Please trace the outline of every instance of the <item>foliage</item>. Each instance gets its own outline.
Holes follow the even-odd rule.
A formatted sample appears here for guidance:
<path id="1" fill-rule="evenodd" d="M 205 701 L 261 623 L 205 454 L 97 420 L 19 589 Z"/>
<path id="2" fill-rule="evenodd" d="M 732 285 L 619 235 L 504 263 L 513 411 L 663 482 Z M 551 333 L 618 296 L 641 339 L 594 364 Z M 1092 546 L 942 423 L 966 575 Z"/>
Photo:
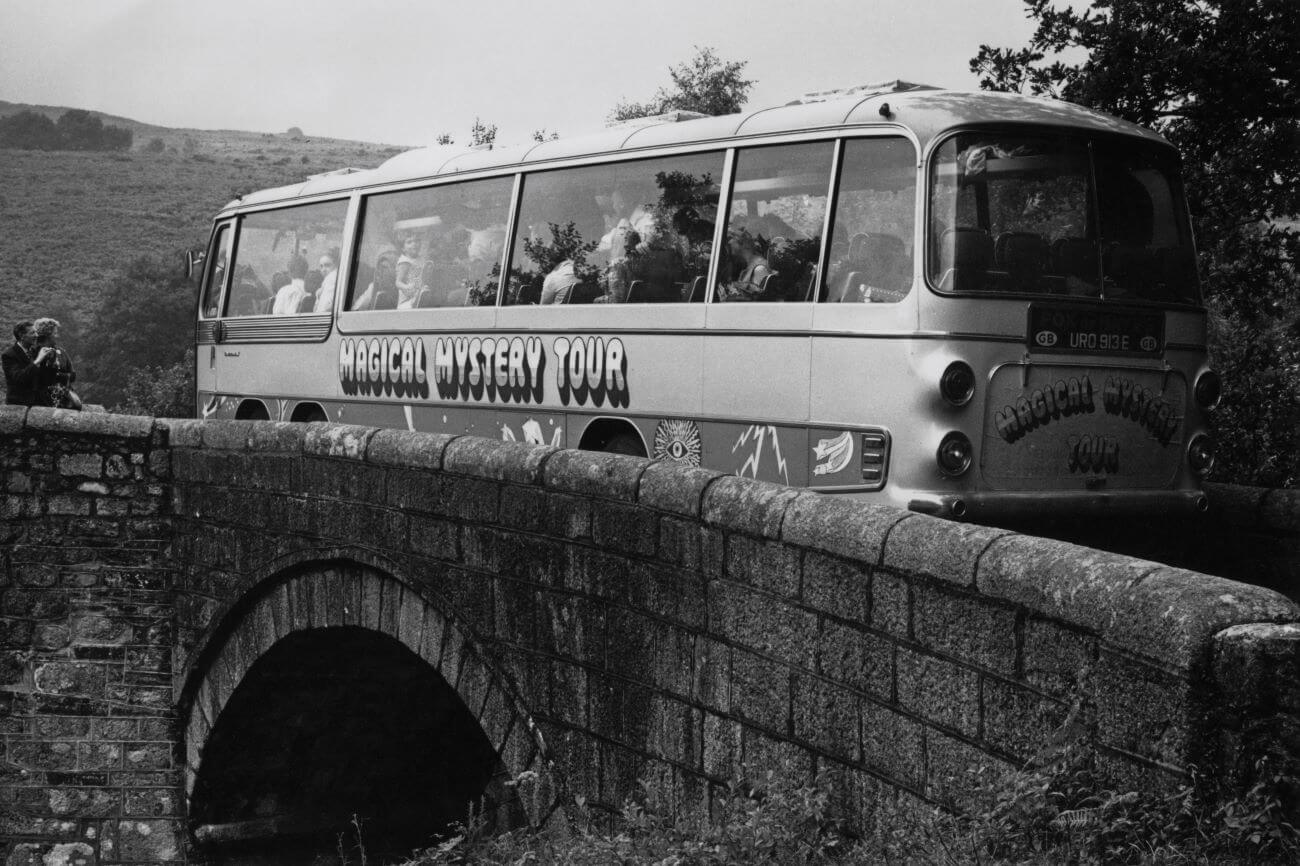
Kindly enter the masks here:
<path id="1" fill-rule="evenodd" d="M 971 774 L 953 810 L 889 798 L 876 804 L 880 830 L 864 838 L 851 835 L 832 809 L 837 795 L 826 773 L 809 783 L 769 772 L 760 787 L 738 780 L 713 794 L 712 818 L 671 817 L 654 806 L 658 792 L 647 787 L 639 801 L 629 801 L 617 817 L 594 813 L 580 797 L 569 808 L 570 826 L 533 833 L 523 830 L 494 836 L 483 814 L 474 814 L 441 843 L 417 854 L 406 866 L 541 864 L 545 863 L 704 866 L 739 866 L 743 864 L 927 864 L 931 866 L 1010 866 L 1014 864 L 1097 866 L 1104 864 L 1288 864 L 1300 857 L 1300 832 L 1290 823 L 1286 795 L 1295 782 L 1263 762 L 1256 767 L 1256 783 L 1239 797 L 1214 806 L 1199 804 L 1189 785 L 1165 795 L 1117 791 L 1105 786 L 1092 770 L 1088 750 L 1077 742 L 1058 749 L 1038 765 L 998 776 L 981 769 Z M 528 772 L 514 784 L 534 784 Z"/>
<path id="2" fill-rule="evenodd" d="M 1300 252 L 1300 233 L 1289 219 L 1300 213 L 1300 126 L 1300 5 L 1291 0 L 1099 0 L 1088 6 L 1055 7 L 1050 0 L 1025 0 L 1028 13 L 1038 24 L 1028 46 L 1016 49 L 981 46 L 971 65 L 985 88 L 1055 96 L 1117 115 L 1160 131 L 1182 152 L 1189 201 L 1199 242 L 1205 293 L 1216 320 L 1210 355 L 1225 379 L 1226 397 L 1214 420 L 1220 451 L 1220 476 L 1235 482 L 1294 487 L 1300 474 L 1300 360 L 1295 341 L 1300 321 L 1300 281 L 1294 265 Z"/>
<path id="3" fill-rule="evenodd" d="M 129 414 L 168 418 L 195 418 L 194 346 L 188 346 L 182 359 L 168 366 L 157 366 L 147 365 L 135 368 L 128 372 L 122 385 L 123 398 L 113 406 L 113 411 Z"/>
<path id="4" fill-rule="evenodd" d="M 498 128 L 496 124 L 484 124 L 477 116 L 471 128 L 471 146 L 487 146 L 489 149 L 493 147 L 496 139 Z"/>
<path id="5" fill-rule="evenodd" d="M 559 134 L 555 131 L 547 131 L 544 127 L 533 131 L 531 137 L 533 141 L 540 143 L 559 139 Z"/>
<path id="6" fill-rule="evenodd" d="M 673 88 L 660 88 L 652 98 L 642 103 L 621 100 L 608 117 L 613 122 L 660 114 L 675 110 L 694 111 L 709 115 L 722 115 L 738 112 L 744 104 L 754 81 L 741 77 L 747 61 L 725 61 L 718 57 L 713 48 L 696 46 L 696 54 L 690 60 L 669 68 Z"/>
<path id="7" fill-rule="evenodd" d="M 130 149 L 133 139 L 132 131 L 122 127 L 106 125 L 89 111 L 73 109 L 65 112 L 55 122 L 43 114 L 31 111 L 24 111 L 0 119 L 0 147 L 30 150 L 122 151 Z"/>
<path id="8" fill-rule="evenodd" d="M 174 375 L 173 369 L 185 359 L 187 349 L 192 348 L 195 311 L 195 289 L 177 267 L 160 259 L 140 256 L 130 262 L 124 273 L 110 280 L 100 296 L 100 304 L 89 329 L 82 341 L 80 366 L 100 373 L 81 396 L 86 400 L 125 410 L 130 406 L 161 405 L 173 408 L 176 400 L 162 396 L 177 388 L 161 381 Z M 188 374 L 192 380 L 193 361 L 191 356 Z"/>

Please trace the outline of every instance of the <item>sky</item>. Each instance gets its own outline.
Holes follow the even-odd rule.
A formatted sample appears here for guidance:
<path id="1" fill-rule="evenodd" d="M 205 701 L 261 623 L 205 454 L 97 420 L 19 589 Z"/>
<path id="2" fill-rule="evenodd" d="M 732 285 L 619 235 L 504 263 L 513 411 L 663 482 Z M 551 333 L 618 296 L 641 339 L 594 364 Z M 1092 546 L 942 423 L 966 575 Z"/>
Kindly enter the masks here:
<path id="1" fill-rule="evenodd" d="M 668 67 L 690 59 L 698 46 L 711 46 L 723 60 L 748 60 L 745 75 L 756 82 L 746 108 L 781 104 L 804 93 L 894 79 L 967 89 L 978 86 L 967 65 L 981 43 L 1022 47 L 1034 29 L 1021 0 L 701 0 L 586 1 L 580 0 L 221 0 L 209 4 L 177 0 L 0 0 L 0 100 L 96 110 L 166 127 L 282 132 L 295 125 L 310 135 L 414 146 L 429 144 L 443 131 L 464 142 L 476 117 L 499 126 L 499 144 L 524 141 L 538 128 L 570 135 L 598 131 L 620 100 L 643 101 L 670 82 Z"/>

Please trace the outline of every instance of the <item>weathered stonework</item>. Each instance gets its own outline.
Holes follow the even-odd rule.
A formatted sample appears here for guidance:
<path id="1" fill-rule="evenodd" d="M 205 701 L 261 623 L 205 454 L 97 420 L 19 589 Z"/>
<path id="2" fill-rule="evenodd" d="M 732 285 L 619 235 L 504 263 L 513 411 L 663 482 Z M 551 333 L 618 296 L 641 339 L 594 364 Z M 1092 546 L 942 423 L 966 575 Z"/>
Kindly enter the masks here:
<path id="1" fill-rule="evenodd" d="M 975 527 L 652 461 L 476 439 L 345 426 L 149 420 L 4 407 L 0 409 L 0 852 L 6 863 L 175 863 L 200 860 L 187 810 L 213 731 L 256 660 L 295 637 L 347 626 L 393 639 L 449 684 L 498 754 L 502 777 L 532 770 L 541 782 L 519 805 L 524 821 L 543 823 L 573 795 L 614 809 L 645 780 L 680 814 L 707 815 L 713 791 L 737 773 L 829 773 L 850 824 L 869 832 L 898 804 L 948 803 L 966 770 L 1017 766 L 1060 737 L 1080 737 L 1117 784 L 1166 788 L 1197 779 L 1231 790 L 1249 782 L 1255 758 L 1271 750 L 1300 757 L 1300 608 L 1269 591 L 1054 541 Z M 1296 507 L 1264 494 L 1240 497 L 1268 533 L 1294 527 Z"/>

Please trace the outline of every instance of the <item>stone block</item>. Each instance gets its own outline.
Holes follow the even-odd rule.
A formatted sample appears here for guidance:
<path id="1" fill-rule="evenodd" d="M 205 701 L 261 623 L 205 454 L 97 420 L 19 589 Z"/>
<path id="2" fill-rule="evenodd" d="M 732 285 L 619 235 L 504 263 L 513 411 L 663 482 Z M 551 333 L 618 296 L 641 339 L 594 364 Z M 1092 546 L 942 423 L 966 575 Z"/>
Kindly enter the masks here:
<path id="1" fill-rule="evenodd" d="M 1060 699 L 1068 700 L 1080 690 L 1095 662 L 1098 650 L 1097 640 L 1093 635 L 1052 622 L 1030 617 L 1024 624 L 1022 652 L 1023 677 L 1027 683 Z"/>
<path id="2" fill-rule="evenodd" d="M 678 464 L 671 461 L 659 461 L 647 467 L 639 480 L 638 502 L 643 506 L 696 519 L 700 515 L 702 498 L 707 487 L 716 480 L 727 476 L 717 472 Z"/>
<path id="3" fill-rule="evenodd" d="M 815 552 L 806 552 L 803 559 L 801 596 L 805 604 L 822 612 L 861 624 L 868 624 L 871 602 L 870 567 Z"/>
<path id="4" fill-rule="evenodd" d="M 500 488 L 499 503 L 499 519 L 502 525 L 509 526 L 520 532 L 547 532 L 547 511 L 548 495 L 543 489 L 518 485 L 504 485 Z"/>
<path id="5" fill-rule="evenodd" d="M 549 489 L 565 493 L 619 500 L 630 503 L 636 502 L 639 479 L 651 462 L 644 459 L 600 452 L 578 451 L 557 451 L 545 462 L 543 473 L 544 483 Z"/>
<path id="6" fill-rule="evenodd" d="M 541 592 L 538 597 L 539 611 L 537 622 L 537 648 L 557 655 L 598 665 L 604 662 L 607 627 L 606 620 L 607 610 L 605 605 L 597 600 L 549 592 Z"/>
<path id="7" fill-rule="evenodd" d="M 63 476 L 99 478 L 104 475 L 104 459 L 99 453 L 73 453 L 69 454 L 61 454 L 57 459 L 58 473 Z"/>
<path id="8" fill-rule="evenodd" d="M 88 697 L 99 697 L 103 695 L 105 683 L 105 670 L 103 665 L 91 662 L 52 661 L 36 665 L 34 679 L 37 691 L 49 694 L 62 695 L 76 695 Z"/>
<path id="9" fill-rule="evenodd" d="M 22 432 L 29 407 L 4 404 L 0 407 L 0 436 L 18 436 Z"/>
<path id="10" fill-rule="evenodd" d="M 148 442 L 153 429 L 154 419 L 146 417 L 32 407 L 26 417 L 26 433 L 50 433 L 71 436 L 99 436 Z"/>
<path id="11" fill-rule="evenodd" d="M 795 599 L 800 595 L 800 550 L 778 543 L 761 541 L 731 534 L 726 540 L 725 573 L 729 580 L 750 585 L 786 598 Z"/>
<path id="12" fill-rule="evenodd" d="M 671 699 L 660 697 L 650 701 L 651 720 L 648 746 L 651 753 L 660 758 L 688 767 L 699 767 L 702 759 L 702 714 L 687 704 Z"/>
<path id="13" fill-rule="evenodd" d="M 1139 583 L 1122 591 L 1111 607 L 1102 634 L 1105 641 L 1147 657 L 1159 659 L 1188 671 L 1201 661 L 1213 635 L 1235 625 L 1272 622 L 1281 623 L 1300 621 L 1300 606 L 1276 592 L 1230 580 L 1164 566 L 1155 569 Z"/>
<path id="14" fill-rule="evenodd" d="M 696 635 L 674 626 L 662 624 L 655 628 L 654 639 L 654 652 L 651 676 L 651 683 L 665 692 L 687 698 L 691 696 L 694 679 L 695 651 Z"/>
<path id="15" fill-rule="evenodd" d="M 818 624 L 816 613 L 787 604 L 766 594 L 727 581 L 713 581 L 707 587 L 710 632 L 746 648 L 780 659 L 788 664 L 814 670 Z"/>
<path id="16" fill-rule="evenodd" d="M 447 445 L 443 457 L 442 467 L 445 471 L 487 480 L 530 485 L 539 484 L 542 478 L 542 468 L 557 448 L 517 442 L 505 442 L 473 436 L 462 436 L 456 438 Z"/>
<path id="17" fill-rule="evenodd" d="M 927 729 L 925 734 L 927 763 L 926 796 L 950 808 L 978 790 L 986 790 L 990 779 L 997 779 L 1016 769 L 1016 767 L 989 754 L 972 743 L 933 729 Z"/>
<path id="18" fill-rule="evenodd" d="M 885 545 L 883 563 L 893 570 L 922 575 L 946 582 L 970 587 L 974 587 L 976 565 L 984 551 L 997 539 L 1012 534 L 1006 530 L 994 529 L 916 514 L 895 524 L 889 532 Z"/>
<path id="19" fill-rule="evenodd" d="M 790 685 L 791 672 L 785 666 L 746 651 L 734 649 L 731 654 L 731 713 L 783 737 L 789 732 L 791 708 Z"/>
<path id="20" fill-rule="evenodd" d="M 306 434 L 303 446 L 303 454 L 310 455 L 360 460 L 364 458 L 370 438 L 378 432 L 376 428 L 351 425 L 328 424 L 330 425 L 306 425 Z"/>
<path id="21" fill-rule="evenodd" d="M 870 694 L 881 700 L 888 701 L 893 699 L 894 667 L 894 643 L 887 638 L 830 620 L 823 620 L 821 636 L 817 641 L 819 672 L 833 680 L 858 691 Z"/>
<path id="22" fill-rule="evenodd" d="M 862 741 L 862 762 L 866 767 L 883 775 L 898 785 L 918 790 L 924 778 L 924 729 L 921 724 L 891 707 L 869 700 L 864 700 L 861 705 L 862 709 L 861 733 Z"/>
<path id="23" fill-rule="evenodd" d="M 912 589 L 912 624 L 914 640 L 938 653 L 1009 676 L 1015 675 L 1017 662 L 1016 613 L 1014 609 L 980 596 L 954 594 L 935 586 L 919 584 Z"/>
<path id="24" fill-rule="evenodd" d="M 821 754 L 852 763 L 860 760 L 860 722 L 862 698 L 841 685 L 808 675 L 800 674 L 794 677 L 792 705 L 793 731 L 795 738 L 809 743 Z"/>
<path id="25" fill-rule="evenodd" d="M 730 712 L 731 705 L 731 649 L 727 646 L 702 635 L 696 638 L 696 653 L 694 665 L 694 684 L 692 690 L 692 697 L 701 704 L 722 713 Z"/>
<path id="26" fill-rule="evenodd" d="M 897 696 L 899 704 L 907 710 L 930 723 L 946 726 L 972 738 L 978 737 L 980 705 L 979 675 L 971 670 L 942 659 L 918 653 L 905 647 L 899 647 L 896 657 Z"/>
<path id="27" fill-rule="evenodd" d="M 758 537 L 777 539 L 781 537 L 782 524 L 787 510 L 799 494 L 797 490 L 785 486 L 732 476 L 716 479 L 703 494 L 701 517 L 706 523 L 724 530 L 732 530 Z"/>
<path id="28" fill-rule="evenodd" d="M 117 849 L 114 856 L 124 861 L 141 861 L 146 862 L 179 861 L 182 857 L 181 841 L 183 833 L 179 821 L 152 819 L 148 820 L 123 820 L 117 824 Z"/>
<path id="29" fill-rule="evenodd" d="M 1188 769 L 1194 746 L 1192 721 L 1198 709 L 1190 682 L 1152 664 L 1115 652 L 1103 645 L 1096 667 L 1094 696 L 1098 743 L 1180 770 Z"/>
<path id="30" fill-rule="evenodd" d="M 994 748 L 1023 762 L 1046 749 L 1065 745 L 1077 731 L 1074 725 L 1065 730 L 1069 707 L 1065 704 L 1045 697 L 1030 689 L 991 677 L 986 677 L 982 684 L 982 739 Z"/>
<path id="31" fill-rule="evenodd" d="M 613 551 L 648 557 L 654 555 L 658 540 L 658 516 L 649 510 L 617 503 L 596 503 L 592 509 L 592 540 L 599 546 Z"/>
<path id="32" fill-rule="evenodd" d="M 202 432 L 206 422 L 195 419 L 155 419 L 155 430 L 164 434 L 165 438 L 162 444 L 173 449 L 202 447 Z"/>
<path id="33" fill-rule="evenodd" d="M 875 629 L 897 637 L 906 639 L 911 637 L 911 587 L 909 581 L 882 570 L 878 570 L 872 574 L 871 587 L 871 615 L 870 624 Z"/>
<path id="34" fill-rule="evenodd" d="M 869 565 L 876 565 L 881 561 L 886 537 L 893 525 L 914 515 L 888 506 L 875 505 L 804 491 L 791 504 L 780 535 L 786 543 L 820 551 Z"/>
<path id="35" fill-rule="evenodd" d="M 459 536 L 456 525 L 442 519 L 413 515 L 409 519 L 409 540 L 410 550 L 418 555 L 449 561 L 455 561 L 459 559 L 458 544 Z"/>
<path id="36" fill-rule="evenodd" d="M 811 781 L 816 761 L 814 755 L 804 747 L 746 725 L 742 729 L 741 739 L 742 745 L 741 763 L 745 780 L 761 789 L 766 788 L 769 778 L 784 780 L 791 785 L 803 785 Z"/>
<path id="37" fill-rule="evenodd" d="M 443 465 L 443 456 L 447 447 L 456 437 L 444 434 L 385 429 L 377 431 L 370 439 L 365 454 L 366 462 L 380 466 L 409 469 L 441 469 Z"/>
<path id="38" fill-rule="evenodd" d="M 743 727 L 739 722 L 729 718 L 706 712 L 703 715 L 703 760 L 702 771 L 716 780 L 725 781 L 734 778 L 739 769 L 742 745 L 741 741 Z"/>
<path id="39" fill-rule="evenodd" d="M 579 496 L 572 496 L 550 493 L 546 494 L 543 530 L 547 534 L 569 539 L 586 539 L 592 536 L 592 517 L 593 505 L 592 501 Z M 503 516 L 502 523 L 507 522 Z"/>
<path id="40" fill-rule="evenodd" d="M 499 638 L 522 647 L 532 647 L 536 645 L 536 623 L 538 611 L 534 584 L 495 577 L 492 595 L 495 612 L 494 634 Z"/>
<path id="41" fill-rule="evenodd" d="M 647 684 L 651 682 L 654 674 L 654 646 L 657 629 L 656 622 L 638 613 L 618 607 L 609 609 L 605 669 L 622 678 Z"/>

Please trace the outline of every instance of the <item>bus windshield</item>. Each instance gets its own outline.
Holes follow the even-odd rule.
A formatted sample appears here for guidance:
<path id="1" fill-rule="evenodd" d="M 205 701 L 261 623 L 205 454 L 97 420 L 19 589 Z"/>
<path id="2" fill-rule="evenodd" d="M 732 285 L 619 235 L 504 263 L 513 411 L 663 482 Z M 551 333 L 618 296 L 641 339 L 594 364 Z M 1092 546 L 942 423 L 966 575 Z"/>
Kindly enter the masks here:
<path id="1" fill-rule="evenodd" d="M 1146 142 L 1106 138 L 1093 140 L 1077 135 L 1036 135 L 998 132 L 967 132 L 948 139 L 934 154 L 930 168 L 929 211 L 929 279 L 939 291 L 1063 295 L 1130 302 L 1195 303 L 1198 297 L 1195 256 L 1173 150 Z"/>

